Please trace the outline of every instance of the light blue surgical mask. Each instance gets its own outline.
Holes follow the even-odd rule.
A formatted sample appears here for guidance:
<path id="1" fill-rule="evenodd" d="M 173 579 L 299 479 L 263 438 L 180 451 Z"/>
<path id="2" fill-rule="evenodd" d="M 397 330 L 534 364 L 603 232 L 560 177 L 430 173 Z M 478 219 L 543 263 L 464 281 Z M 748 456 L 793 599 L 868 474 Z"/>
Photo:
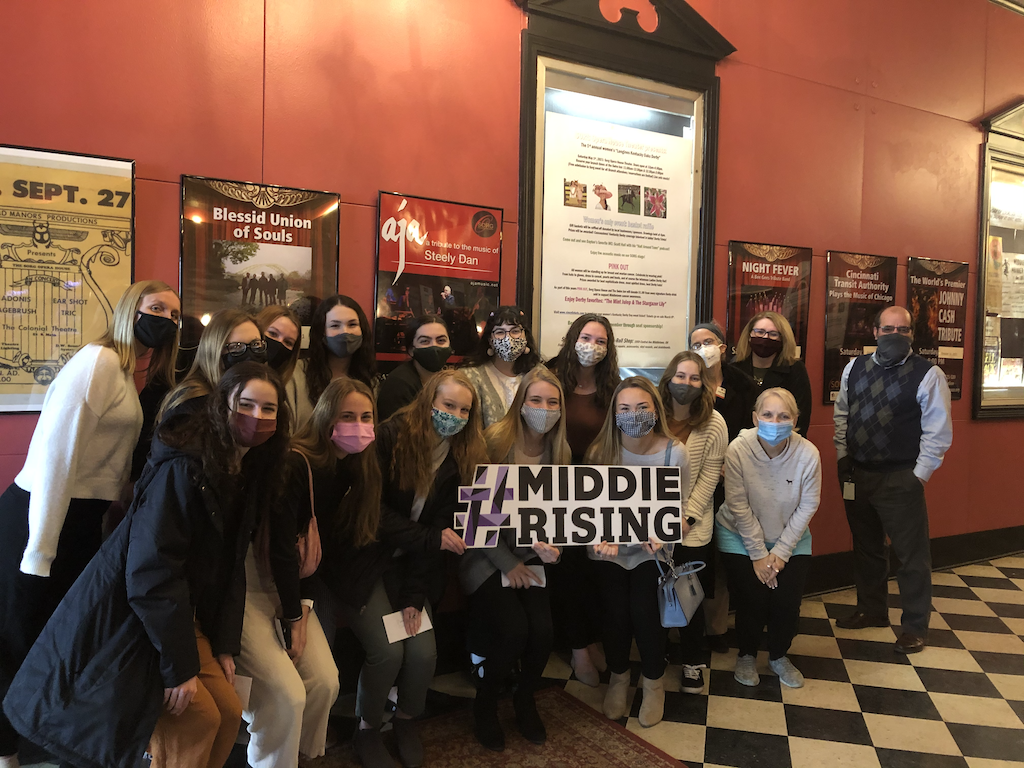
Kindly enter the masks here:
<path id="1" fill-rule="evenodd" d="M 432 423 L 435 430 L 442 438 L 449 438 L 461 432 L 468 422 L 468 418 L 463 418 L 445 411 L 433 407 L 432 412 Z"/>
<path id="2" fill-rule="evenodd" d="M 758 437 L 774 447 L 788 438 L 792 434 L 793 428 L 793 422 L 769 422 L 758 419 Z"/>

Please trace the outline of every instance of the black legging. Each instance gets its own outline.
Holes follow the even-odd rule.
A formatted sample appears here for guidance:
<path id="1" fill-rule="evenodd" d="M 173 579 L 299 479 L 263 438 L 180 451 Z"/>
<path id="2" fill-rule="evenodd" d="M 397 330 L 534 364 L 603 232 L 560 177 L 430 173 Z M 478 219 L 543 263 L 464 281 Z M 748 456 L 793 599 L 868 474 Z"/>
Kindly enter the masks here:
<path id="1" fill-rule="evenodd" d="M 754 571 L 751 559 L 746 555 L 722 553 L 729 576 L 729 589 L 736 611 L 736 630 L 740 656 L 756 656 L 766 624 L 768 631 L 768 647 L 770 659 L 775 660 L 786 655 L 798 630 L 800 605 L 811 557 L 807 555 L 793 555 L 778 576 L 776 589 L 771 589 L 759 581 Z"/>
<path id="2" fill-rule="evenodd" d="M 595 589 L 593 563 L 588 557 L 585 546 L 571 546 L 563 548 L 559 563 L 547 569 L 548 586 L 559 646 L 574 649 L 586 648 L 600 639 L 601 614 L 600 601 Z"/>
<path id="3" fill-rule="evenodd" d="M 689 624 L 678 629 L 681 648 L 681 659 L 683 664 L 696 666 L 704 662 L 706 658 L 704 650 L 704 635 L 706 626 L 703 602 L 697 609 Z M 700 561 L 705 563 L 705 568 L 698 572 L 697 576 L 707 599 L 713 598 L 715 577 L 714 559 L 716 554 L 714 541 L 698 547 L 676 546 L 673 558 L 675 565 L 681 566 L 689 562 Z"/>
<path id="4" fill-rule="evenodd" d="M 593 561 L 603 608 L 603 626 L 604 648 L 609 670 L 619 675 L 629 670 L 629 658 L 632 641 L 635 637 L 640 656 L 643 675 L 652 680 L 661 678 L 666 669 L 667 630 L 661 626 L 657 594 L 659 571 L 656 563 L 652 560 L 643 562 L 630 571 L 613 562 Z"/>

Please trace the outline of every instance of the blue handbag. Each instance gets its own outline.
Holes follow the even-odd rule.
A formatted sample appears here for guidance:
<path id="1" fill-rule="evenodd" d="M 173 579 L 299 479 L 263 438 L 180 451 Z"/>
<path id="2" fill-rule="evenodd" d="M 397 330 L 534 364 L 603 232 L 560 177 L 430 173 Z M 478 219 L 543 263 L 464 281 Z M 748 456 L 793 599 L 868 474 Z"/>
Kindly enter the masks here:
<path id="1" fill-rule="evenodd" d="M 656 560 L 660 575 L 658 582 L 658 599 L 661 624 L 664 628 L 688 626 L 704 598 L 704 591 L 696 574 L 707 566 L 703 561 L 688 562 L 681 566 L 675 566 L 670 558 L 664 562 L 658 553 Z"/>

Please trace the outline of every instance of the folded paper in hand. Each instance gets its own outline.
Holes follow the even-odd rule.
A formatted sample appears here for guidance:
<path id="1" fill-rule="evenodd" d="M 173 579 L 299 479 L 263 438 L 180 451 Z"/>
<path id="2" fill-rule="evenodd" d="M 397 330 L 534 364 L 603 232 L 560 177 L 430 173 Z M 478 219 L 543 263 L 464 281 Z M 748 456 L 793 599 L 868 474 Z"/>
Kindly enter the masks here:
<path id="1" fill-rule="evenodd" d="M 389 643 L 393 643 L 412 637 L 406 630 L 401 611 L 382 616 Z M 432 624 L 426 610 L 421 611 L 421 622 L 419 630 L 416 634 L 420 634 L 424 632 L 432 629 Z"/>

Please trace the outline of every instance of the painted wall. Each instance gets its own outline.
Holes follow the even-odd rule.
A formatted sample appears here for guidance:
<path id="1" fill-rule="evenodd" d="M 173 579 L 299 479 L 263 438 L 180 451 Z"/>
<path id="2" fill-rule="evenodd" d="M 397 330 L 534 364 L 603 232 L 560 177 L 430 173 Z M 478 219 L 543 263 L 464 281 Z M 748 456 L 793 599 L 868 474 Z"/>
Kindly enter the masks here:
<path id="1" fill-rule="evenodd" d="M 178 282 L 178 177 L 184 173 L 337 191 L 341 196 L 341 290 L 372 306 L 376 192 L 383 189 L 504 207 L 504 300 L 513 301 L 517 235 L 520 33 L 527 21 L 510 0 L 176 0 L 65 2 L 54 0 L 5 0 L 0 6 L 0 29 L 19 31 L 4 36 L 7 73 L 0 82 L 0 142 L 134 158 L 137 162 L 137 276 Z M 722 83 L 715 301 L 717 317 L 725 317 L 727 242 L 733 239 L 811 246 L 815 254 L 811 317 L 824 315 L 825 253 L 829 248 L 899 256 L 898 300 L 906 297 L 906 259 L 915 256 L 971 262 L 971 317 L 977 277 L 980 117 L 1024 95 L 1024 18 L 982 0 L 693 0 L 692 4 L 739 49 L 718 67 Z M 954 446 L 928 488 L 933 536 L 1019 525 L 1024 514 L 1005 467 L 1024 466 L 1024 423 L 972 423 L 969 396 L 954 404 Z M 822 451 L 826 483 L 822 509 L 813 524 L 817 552 L 844 551 L 851 546 L 835 477 L 830 408 L 818 406 L 812 420 L 811 437 Z M 1 416 L 0 487 L 6 486 L 24 462 L 34 416 Z M 808 364 L 817 403 L 821 397 L 823 325 L 811 323 Z M 973 359 L 973 320 L 968 327 L 967 359 Z M 974 385 L 969 364 L 965 392 Z"/>

